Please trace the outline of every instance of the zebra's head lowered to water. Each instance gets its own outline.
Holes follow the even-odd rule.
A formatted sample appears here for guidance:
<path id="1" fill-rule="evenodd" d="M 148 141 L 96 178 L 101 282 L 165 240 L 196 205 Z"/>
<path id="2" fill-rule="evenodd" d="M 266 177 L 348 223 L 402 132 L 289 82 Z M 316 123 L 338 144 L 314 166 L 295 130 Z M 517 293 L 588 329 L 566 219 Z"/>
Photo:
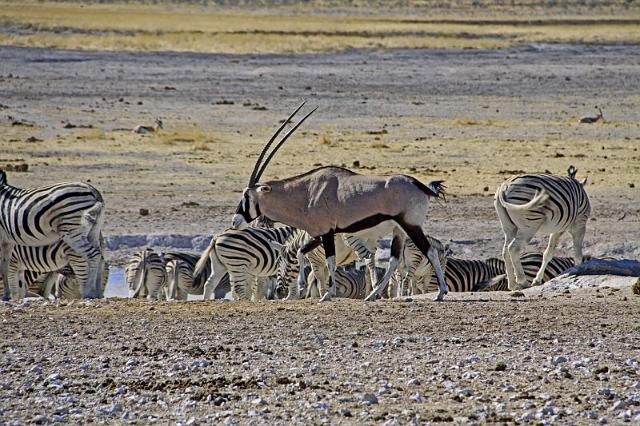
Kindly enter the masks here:
<path id="1" fill-rule="evenodd" d="M 268 184 L 258 183 L 267 166 L 275 154 L 288 138 L 317 108 L 314 109 L 301 119 L 296 125 L 291 128 L 275 146 L 263 162 L 262 161 L 270 147 L 278 136 L 293 117 L 303 106 L 304 101 L 282 124 L 276 131 L 261 152 L 255 164 L 247 186 L 243 191 L 242 197 L 234 215 L 232 221 L 232 228 L 237 229 L 241 229 L 245 227 L 252 221 L 262 214 L 260 207 L 261 200 L 271 192 L 271 186 Z"/>

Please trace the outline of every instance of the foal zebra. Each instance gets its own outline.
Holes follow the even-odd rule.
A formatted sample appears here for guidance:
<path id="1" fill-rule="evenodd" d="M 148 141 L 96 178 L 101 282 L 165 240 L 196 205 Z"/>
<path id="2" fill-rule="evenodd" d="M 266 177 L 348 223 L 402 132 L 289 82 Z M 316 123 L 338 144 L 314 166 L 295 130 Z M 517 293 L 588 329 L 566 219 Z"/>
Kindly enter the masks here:
<path id="1" fill-rule="evenodd" d="M 488 282 L 498 275 L 504 274 L 504 262 L 500 259 L 492 258 L 485 260 L 468 260 L 447 256 L 442 264 L 445 264 L 445 280 L 449 291 L 456 292 L 467 292 L 478 291 L 482 289 L 482 285 Z M 411 294 L 418 294 L 430 292 L 438 290 L 438 284 L 431 265 L 428 263 L 422 274 L 416 276 L 416 282 L 412 285 L 416 292 Z"/>
<path id="2" fill-rule="evenodd" d="M 283 254 L 284 244 L 287 239 L 300 231 L 287 226 L 268 229 L 260 228 L 245 228 L 241 230 L 227 230 L 219 234 L 212 239 L 208 247 L 202 254 L 196 265 L 194 276 L 204 275 L 207 262 L 211 263 L 211 271 L 204 286 L 204 300 L 208 300 L 227 272 L 231 285 L 232 293 L 236 299 L 257 299 L 264 298 L 265 293 L 264 289 L 265 279 L 277 273 L 280 259 Z"/>
<path id="3" fill-rule="evenodd" d="M 25 298 L 28 288 L 37 281 L 39 277 L 48 274 L 52 275 L 43 284 L 51 289 L 57 277 L 57 272 L 73 277 L 78 293 L 82 295 L 78 276 L 88 276 L 88 264 L 63 241 L 59 241 L 51 245 L 38 246 L 15 245 L 9 259 L 9 284 L 14 283 L 14 288 L 10 290 L 16 299 Z M 99 264 L 103 266 L 98 272 L 98 285 L 96 289 L 95 297 L 102 297 L 103 292 L 104 270 L 106 263 L 101 257 Z M 102 250 L 103 244 L 102 235 L 99 235 L 99 245 Z"/>
<path id="4" fill-rule="evenodd" d="M 503 255 L 505 263 L 509 289 L 513 290 L 526 287 L 527 281 L 520 259 L 526 245 L 539 231 L 550 234 L 548 246 L 544 253 L 542 264 L 531 285 L 537 285 L 543 282 L 545 269 L 553 257 L 557 243 L 561 235 L 569 231 L 573 238 L 574 259 L 577 264 L 582 262 L 582 247 L 587 221 L 590 214 L 590 202 L 584 187 L 587 178 L 580 182 L 575 178 L 577 170 L 571 165 L 568 170 L 568 176 L 558 176 L 546 174 L 532 174 L 513 176 L 501 185 L 496 192 L 494 204 L 505 236 Z"/>
<path id="5" fill-rule="evenodd" d="M 182 252 L 165 252 L 164 256 L 166 263 L 166 269 L 168 280 L 167 287 L 167 300 L 187 300 L 188 295 L 203 295 L 205 283 L 211 272 L 211 264 L 210 260 L 207 261 L 204 271 L 198 277 L 194 279 L 194 270 L 200 256 Z M 229 277 L 226 273 L 215 291 L 214 298 L 218 299 L 223 298 L 230 289 Z"/>
<path id="6" fill-rule="evenodd" d="M 145 297 L 150 300 L 158 300 L 162 295 L 162 291 L 166 285 L 167 277 L 165 266 L 165 262 L 162 256 L 151 249 L 147 249 L 134 253 L 125 270 L 125 281 L 129 290 L 129 297 Z"/>
<path id="7" fill-rule="evenodd" d="M 543 283 L 561 275 L 564 271 L 576 265 L 574 259 L 567 257 L 553 257 L 545 270 L 543 278 Z M 538 253 L 525 253 L 520 259 L 525 275 L 528 280 L 533 280 L 536 276 L 543 261 L 543 255 Z M 486 287 L 481 288 L 482 291 L 509 291 L 508 282 L 505 276 L 504 271 L 486 283 Z"/>
<path id="8" fill-rule="evenodd" d="M 83 297 L 97 297 L 98 278 L 102 253 L 98 240 L 103 221 L 104 211 L 104 202 L 100 193 L 92 186 L 82 183 L 63 183 L 28 189 L 20 189 L 7 184 L 6 173 L 0 170 L 0 274 L 5 284 L 4 291 L 4 298 L 17 298 L 20 291 L 16 282 L 9 279 L 10 260 L 15 247 L 51 246 L 63 242 L 75 253 L 78 265 L 81 261 L 86 265 L 82 268 L 77 265 L 77 276 Z"/>

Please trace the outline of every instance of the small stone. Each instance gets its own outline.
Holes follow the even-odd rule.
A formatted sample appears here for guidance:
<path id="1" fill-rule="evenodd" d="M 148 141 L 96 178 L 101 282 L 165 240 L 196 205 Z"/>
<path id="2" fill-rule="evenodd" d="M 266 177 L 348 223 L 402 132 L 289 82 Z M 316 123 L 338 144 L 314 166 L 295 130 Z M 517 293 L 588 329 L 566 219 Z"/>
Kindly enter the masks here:
<path id="1" fill-rule="evenodd" d="M 520 418 L 520 420 L 525 421 L 530 421 L 535 419 L 535 413 L 532 411 L 526 411 Z"/>
<path id="2" fill-rule="evenodd" d="M 553 365 L 558 365 L 564 363 L 565 363 L 569 360 L 564 356 L 558 356 L 554 358 L 552 362 Z"/>
<path id="3" fill-rule="evenodd" d="M 419 403 L 423 402 L 423 397 L 418 393 L 411 395 L 410 398 L 413 401 L 417 403 Z"/>
<path id="4" fill-rule="evenodd" d="M 256 398 L 251 401 L 252 404 L 257 405 L 266 405 L 267 403 L 267 401 L 265 399 L 261 398 Z"/>
<path id="5" fill-rule="evenodd" d="M 627 406 L 625 402 L 621 400 L 619 400 L 615 402 L 612 407 L 612 410 L 620 410 L 626 408 L 626 406 Z"/>
<path id="6" fill-rule="evenodd" d="M 186 421 L 185 425 L 188 426 L 196 426 L 197 424 L 195 417 L 191 417 Z"/>
<path id="7" fill-rule="evenodd" d="M 415 378 L 411 379 L 407 382 L 407 385 L 412 386 L 419 386 L 421 383 L 419 379 Z"/>
<path id="8" fill-rule="evenodd" d="M 506 363 L 502 362 L 498 362 L 495 367 L 494 370 L 497 371 L 506 371 L 507 367 Z"/>
<path id="9" fill-rule="evenodd" d="M 328 408 L 328 404 L 323 402 L 316 402 L 312 404 L 311 403 L 312 408 L 319 409 L 323 409 L 323 410 Z"/>
<path id="10" fill-rule="evenodd" d="M 340 408 L 339 410 L 339 414 L 344 417 L 352 417 L 352 415 L 351 411 L 347 408 Z"/>
<path id="11" fill-rule="evenodd" d="M 139 214 L 142 216 L 148 216 L 149 214 L 149 210 L 145 208 L 140 208 L 139 210 Z"/>
<path id="12" fill-rule="evenodd" d="M 49 420 L 47 416 L 43 415 L 36 415 L 32 420 L 33 423 L 38 424 L 46 424 Z"/>
<path id="13" fill-rule="evenodd" d="M 234 425 L 240 422 L 239 421 L 239 420 L 233 417 L 228 417 L 222 422 L 226 425 Z"/>
<path id="14" fill-rule="evenodd" d="M 362 396 L 362 401 L 366 404 L 370 405 L 374 404 L 378 404 L 378 400 L 376 396 L 374 394 L 370 393 L 367 393 Z"/>

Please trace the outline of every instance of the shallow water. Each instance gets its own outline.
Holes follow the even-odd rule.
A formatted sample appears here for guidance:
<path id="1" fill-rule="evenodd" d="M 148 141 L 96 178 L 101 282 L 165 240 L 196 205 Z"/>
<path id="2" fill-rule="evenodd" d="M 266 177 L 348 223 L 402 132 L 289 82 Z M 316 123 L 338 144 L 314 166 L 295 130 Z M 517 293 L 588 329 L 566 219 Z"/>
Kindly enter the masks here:
<path id="1" fill-rule="evenodd" d="M 124 272 L 124 268 L 120 267 L 110 267 L 109 274 L 109 278 L 105 289 L 104 296 L 106 298 L 121 297 L 125 298 L 129 297 L 128 289 L 125 282 Z M 194 295 L 188 295 L 187 301 L 202 300 L 202 296 Z M 232 298 L 231 293 L 226 293 L 228 294 L 224 297 L 229 299 Z"/>
<path id="2" fill-rule="evenodd" d="M 124 268 L 118 267 L 110 267 L 109 272 L 109 278 L 103 295 L 107 298 L 118 297 L 128 297 L 128 290 L 125 282 L 124 273 Z"/>

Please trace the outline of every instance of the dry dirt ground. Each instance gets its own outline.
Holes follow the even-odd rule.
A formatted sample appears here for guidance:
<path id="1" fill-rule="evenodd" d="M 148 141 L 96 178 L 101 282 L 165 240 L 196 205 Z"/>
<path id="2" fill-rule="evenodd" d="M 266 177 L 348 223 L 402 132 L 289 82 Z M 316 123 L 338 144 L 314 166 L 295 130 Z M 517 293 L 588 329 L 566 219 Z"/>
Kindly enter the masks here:
<path id="1" fill-rule="evenodd" d="M 452 240 L 455 252 L 466 257 L 497 256 L 502 239 L 492 200 L 495 189 L 509 174 L 546 170 L 563 175 L 571 163 L 589 180 L 588 190 L 594 207 L 586 238 L 587 252 L 635 257 L 640 256 L 640 204 L 638 196 L 640 161 L 640 48 L 616 46 L 535 45 L 505 50 L 358 50 L 319 55 L 208 55 L 204 54 L 88 52 L 0 47 L 0 167 L 25 163 L 30 167 L 28 173 L 9 173 L 9 182 L 22 187 L 65 180 L 88 180 L 104 193 L 108 210 L 104 234 L 108 239 L 131 234 L 165 234 L 210 235 L 228 226 L 230 216 L 260 148 L 276 126 L 303 99 L 320 109 L 278 154 L 264 178 L 291 176 L 320 164 L 352 165 L 357 160 L 363 173 L 409 173 L 424 181 L 444 179 L 450 193 L 449 202 L 431 207 L 429 233 L 446 241 Z M 159 116 L 166 126 L 158 135 L 135 136 L 130 130 L 138 123 L 150 123 Z M 606 122 L 593 125 L 577 125 L 578 116 L 595 113 L 594 104 L 604 108 Z M 140 207 L 150 210 L 148 217 L 139 215 Z M 126 252 L 110 252 L 111 261 Z"/>
<path id="2" fill-rule="evenodd" d="M 421 424 L 425 422 L 575 424 L 640 422 L 640 298 L 628 289 L 586 289 L 512 297 L 507 294 L 451 294 L 443 304 L 428 300 L 364 302 L 340 300 L 320 305 L 312 301 L 251 303 L 235 302 L 148 302 L 120 299 L 66 303 L 36 302 L 16 306 L 0 305 L 3 333 L 0 343 L 0 423 L 96 422 L 100 423 L 253 424 Z"/>
<path id="3" fill-rule="evenodd" d="M 450 194 L 448 203 L 431 207 L 429 233 L 448 242 L 463 257 L 497 256 L 502 239 L 491 201 L 494 190 L 510 174 L 526 170 L 564 173 L 570 163 L 588 178 L 593 210 L 586 237 L 587 252 L 639 258 L 640 208 L 638 193 L 640 162 L 640 48 L 629 46 L 534 45 L 502 50 L 355 50 L 319 55 L 207 55 L 203 54 L 90 52 L 0 47 L 0 167 L 28 164 L 28 172 L 9 172 L 9 182 L 22 187 L 67 180 L 89 181 L 101 190 L 109 208 L 104 232 L 107 239 L 134 234 L 211 234 L 225 228 L 257 153 L 276 125 L 303 99 L 321 108 L 278 155 L 267 173 L 269 178 L 303 172 L 317 164 L 352 164 L 357 160 L 363 173 L 409 172 L 424 181 L 446 179 Z M 575 292 L 517 298 L 506 295 L 452 295 L 441 305 L 428 300 L 371 303 L 340 301 L 320 306 L 310 301 L 291 303 L 155 303 L 121 300 L 0 306 L 3 330 L 0 342 L 0 423 L 63 421 L 216 423 L 362 423 L 442 421 L 514 422 L 522 420 L 592 424 L 603 418 L 616 422 L 637 418 L 640 404 L 639 298 L 626 289 Z M 158 135 L 136 136 L 129 129 L 160 116 L 166 126 Z M 595 104 L 604 107 L 606 122 L 588 126 L 575 123 L 580 115 L 593 114 Z M 122 259 L 131 247 L 108 252 L 110 260 Z"/>

